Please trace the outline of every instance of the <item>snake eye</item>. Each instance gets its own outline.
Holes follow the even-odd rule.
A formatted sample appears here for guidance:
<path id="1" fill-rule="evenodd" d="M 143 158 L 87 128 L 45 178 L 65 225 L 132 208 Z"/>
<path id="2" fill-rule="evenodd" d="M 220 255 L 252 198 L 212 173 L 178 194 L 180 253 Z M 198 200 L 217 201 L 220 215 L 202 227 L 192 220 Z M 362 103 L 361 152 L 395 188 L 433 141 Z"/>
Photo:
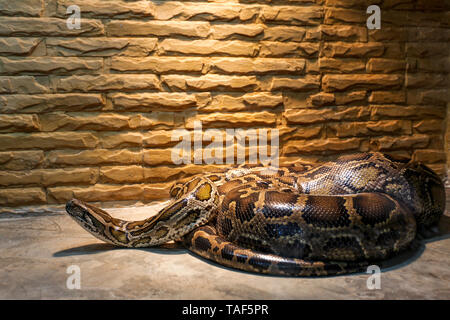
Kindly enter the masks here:
<path id="1" fill-rule="evenodd" d="M 80 219 L 82 220 L 85 216 L 86 211 L 80 204 L 78 200 L 72 199 L 66 203 L 66 210 L 69 214 L 70 215 L 75 218 Z"/>

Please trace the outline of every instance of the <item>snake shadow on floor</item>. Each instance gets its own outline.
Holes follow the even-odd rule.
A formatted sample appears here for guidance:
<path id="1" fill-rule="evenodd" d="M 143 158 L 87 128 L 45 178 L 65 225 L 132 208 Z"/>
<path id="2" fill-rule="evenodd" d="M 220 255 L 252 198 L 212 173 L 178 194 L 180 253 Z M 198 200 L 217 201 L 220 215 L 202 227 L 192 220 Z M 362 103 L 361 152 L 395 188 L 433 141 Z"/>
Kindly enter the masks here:
<path id="1" fill-rule="evenodd" d="M 128 248 L 120 247 L 107 243 L 94 243 L 71 248 L 62 250 L 54 253 L 52 257 L 65 257 L 70 256 L 85 255 L 96 254 L 108 251 L 117 250 L 137 250 L 157 253 L 160 254 L 181 254 L 186 253 L 186 249 L 182 246 L 176 243 L 170 242 L 162 245 L 150 248 Z"/>

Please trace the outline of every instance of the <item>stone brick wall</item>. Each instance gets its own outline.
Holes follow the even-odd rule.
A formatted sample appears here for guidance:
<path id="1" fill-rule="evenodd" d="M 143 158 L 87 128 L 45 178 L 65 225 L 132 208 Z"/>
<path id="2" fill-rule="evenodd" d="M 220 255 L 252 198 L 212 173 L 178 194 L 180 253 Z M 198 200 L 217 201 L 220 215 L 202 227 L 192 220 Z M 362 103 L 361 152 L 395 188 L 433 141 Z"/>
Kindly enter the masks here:
<path id="1" fill-rule="evenodd" d="M 121 0 L 0 0 L 0 207 L 13 207 L 27 205 L 60 204 L 74 196 L 91 202 L 128 201 L 147 202 L 167 196 L 168 186 L 177 179 L 223 165 L 174 165 L 170 159 L 172 130 L 179 128 L 192 129 L 194 120 L 201 120 L 204 128 L 278 128 L 280 133 L 280 164 L 321 162 L 341 154 L 372 150 L 402 154 L 427 163 L 441 175 L 445 175 L 449 149 L 445 147 L 446 108 L 449 100 L 450 5 L 448 1 L 426 0 L 374 0 L 370 1 L 336 0 L 125 1 Z M 368 30 L 366 9 L 371 3 L 381 6 L 381 30 Z M 81 8 L 81 29 L 69 29 L 66 23 L 68 6 L 76 4 Z"/>

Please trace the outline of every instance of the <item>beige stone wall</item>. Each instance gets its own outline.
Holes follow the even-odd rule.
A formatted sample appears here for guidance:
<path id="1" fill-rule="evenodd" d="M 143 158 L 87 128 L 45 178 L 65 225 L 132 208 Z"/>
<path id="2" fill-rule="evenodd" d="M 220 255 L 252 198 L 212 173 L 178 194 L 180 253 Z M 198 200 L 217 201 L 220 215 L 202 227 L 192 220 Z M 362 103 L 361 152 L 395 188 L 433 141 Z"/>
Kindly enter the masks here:
<path id="1" fill-rule="evenodd" d="M 445 146 L 447 161 L 447 167 L 446 165 L 447 170 L 447 174 L 445 178 L 446 186 L 450 188 L 450 102 L 447 102 L 447 106 L 446 129 L 446 136 L 445 140 L 446 140 Z"/>
<path id="2" fill-rule="evenodd" d="M 175 179 L 220 167 L 216 165 L 174 165 L 170 160 L 172 130 L 178 128 L 192 129 L 194 120 L 203 120 L 203 128 L 276 128 L 280 130 L 281 164 L 296 162 L 320 162 L 341 154 L 372 150 L 402 154 L 427 163 L 441 175 L 445 175 L 449 149 L 445 147 L 446 104 L 449 100 L 448 87 L 450 25 L 448 1 L 416 0 L 357 1 L 349 0 L 133 1 L 109 0 L 0 0 L 0 207 L 42 204 L 62 204 L 73 196 L 92 202 L 119 201 L 147 202 L 167 196 L 168 187 Z M 368 30 L 366 9 L 369 4 L 379 4 L 382 10 L 382 30 Z M 82 9 L 81 29 L 69 30 L 66 25 L 67 7 L 74 4 Z"/>

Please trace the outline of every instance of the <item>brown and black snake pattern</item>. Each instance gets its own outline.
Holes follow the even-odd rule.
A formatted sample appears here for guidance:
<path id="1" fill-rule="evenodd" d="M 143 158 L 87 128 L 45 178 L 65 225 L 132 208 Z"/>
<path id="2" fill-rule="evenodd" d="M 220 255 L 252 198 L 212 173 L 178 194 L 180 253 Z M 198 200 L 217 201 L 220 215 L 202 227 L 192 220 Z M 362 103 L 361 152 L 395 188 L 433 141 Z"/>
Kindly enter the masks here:
<path id="1" fill-rule="evenodd" d="M 172 202 L 155 216 L 142 221 L 127 221 L 113 218 L 103 210 L 75 199 L 67 203 L 66 210 L 81 226 L 98 238 L 119 246 L 136 247 L 154 246 L 172 240 L 179 241 L 194 253 L 228 267 L 260 273 L 294 276 L 312 276 L 331 275 L 362 271 L 375 261 L 380 262 L 397 254 L 408 248 L 422 228 L 426 229 L 436 224 L 443 213 L 445 204 L 445 190 L 441 179 L 430 169 L 422 164 L 377 153 L 364 153 L 339 158 L 335 161 L 312 168 L 294 167 L 271 168 L 244 166 L 223 173 L 212 173 L 196 177 L 184 183 L 176 183 L 171 190 Z"/>

